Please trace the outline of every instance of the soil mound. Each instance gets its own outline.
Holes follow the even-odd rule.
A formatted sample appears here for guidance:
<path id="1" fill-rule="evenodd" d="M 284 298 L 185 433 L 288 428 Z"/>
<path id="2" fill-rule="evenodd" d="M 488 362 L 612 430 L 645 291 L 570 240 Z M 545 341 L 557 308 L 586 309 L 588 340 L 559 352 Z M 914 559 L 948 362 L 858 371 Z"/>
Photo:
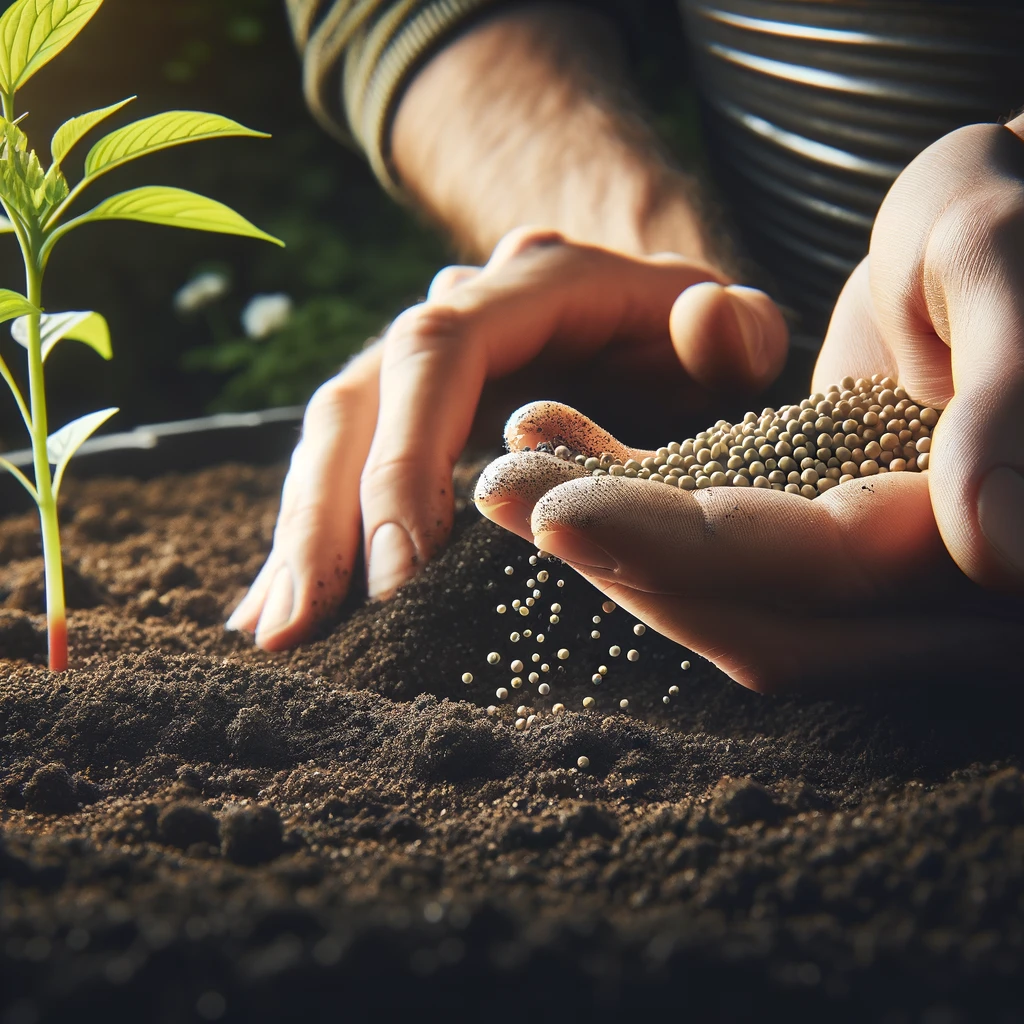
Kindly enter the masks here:
<path id="1" fill-rule="evenodd" d="M 602 1019 L 640 1009 L 683 1010 L 695 1019 L 766 1020 L 785 1010 L 793 1018 L 947 1024 L 971 1020 L 1019 1021 L 1024 970 L 1024 740 L 1020 689 L 984 679 L 893 678 L 862 641 L 865 690 L 838 698 L 762 698 L 734 686 L 703 661 L 602 607 L 603 597 L 555 560 L 531 564 L 532 550 L 462 505 L 449 547 L 389 602 L 368 605 L 357 593 L 319 639 L 290 654 L 263 654 L 219 625 L 263 562 L 273 528 L 283 470 L 233 466 L 152 481 L 67 482 L 64 514 L 79 600 L 70 615 L 72 670 L 56 678 L 46 672 L 33 514 L 0 521 L 0 1023 L 33 1024 L 71 1019 L 178 1021 L 335 1020 L 431 1006 L 503 1019 L 527 1013 Z M 524 681 L 502 701 L 494 693 L 514 676 Z M 511 606 L 539 590 L 529 617 Z"/>

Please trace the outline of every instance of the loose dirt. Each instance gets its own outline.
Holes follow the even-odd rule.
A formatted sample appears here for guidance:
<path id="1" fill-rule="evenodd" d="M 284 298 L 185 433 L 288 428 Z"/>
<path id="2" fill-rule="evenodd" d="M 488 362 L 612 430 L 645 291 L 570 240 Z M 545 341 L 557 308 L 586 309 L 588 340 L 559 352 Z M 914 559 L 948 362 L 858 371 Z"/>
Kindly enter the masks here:
<path id="1" fill-rule="evenodd" d="M 863 660 L 865 692 L 840 699 L 760 697 L 737 687 L 700 659 L 649 632 L 638 639 L 626 612 L 602 613 L 600 595 L 557 561 L 530 566 L 531 549 L 462 505 L 450 546 L 391 601 L 370 605 L 357 593 L 321 638 L 290 654 L 264 654 L 220 626 L 268 552 L 283 470 L 234 466 L 151 481 L 68 481 L 65 512 L 72 670 L 56 678 L 45 670 L 41 567 L 34 514 L 0 519 L 0 1023 L 29 1024 L 77 1019 L 162 1022 L 381 1019 L 391 1010 L 443 1009 L 449 1017 L 601 1019 L 657 1008 L 700 1020 L 803 1018 L 943 1024 L 972 1020 L 1020 1021 L 1024 948 L 1024 791 L 1021 681 L 897 679 L 872 658 L 869 635 L 835 657 Z M 528 618 L 510 608 L 542 568 L 551 574 Z M 514 657 L 524 660 L 524 686 L 499 702 Z M 541 652 L 551 695 L 525 680 Z M 509 633 L 532 627 L 547 634 L 511 643 Z M 517 732 L 517 706 L 539 717 Z M 552 601 L 563 605 L 557 626 L 545 623 Z M 599 688 L 590 679 L 600 663 L 610 668 Z"/>

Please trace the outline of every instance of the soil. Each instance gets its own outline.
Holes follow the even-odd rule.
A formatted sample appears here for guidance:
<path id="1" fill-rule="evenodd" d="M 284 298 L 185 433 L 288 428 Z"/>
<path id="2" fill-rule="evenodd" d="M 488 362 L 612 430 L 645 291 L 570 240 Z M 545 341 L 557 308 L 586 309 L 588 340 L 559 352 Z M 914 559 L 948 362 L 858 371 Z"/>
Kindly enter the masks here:
<path id="1" fill-rule="evenodd" d="M 31 1024 L 72 1019 L 155 1022 L 380 1019 L 393 1010 L 443 1009 L 450 1017 L 601 1019 L 646 1009 L 673 1010 L 698 1020 L 813 1019 L 900 1022 L 1021 1021 L 1024 928 L 1024 789 L 1021 687 L 978 678 L 896 678 L 870 655 L 870 637 L 854 637 L 844 656 L 863 660 L 865 692 L 840 699 L 759 697 L 730 683 L 707 663 L 652 634 L 636 637 L 625 611 L 601 612 L 602 596 L 556 561 L 530 566 L 531 549 L 462 505 L 451 544 L 390 602 L 369 604 L 357 593 L 323 637 L 289 654 L 265 654 L 220 626 L 269 550 L 283 468 L 227 467 L 149 481 L 68 481 L 64 509 L 72 669 L 58 678 L 46 672 L 37 525 L 31 513 L 0 520 L 0 1023 Z M 511 659 L 537 650 L 550 662 L 548 697 L 529 682 L 500 702 L 494 688 L 509 684 Z M 551 574 L 530 617 L 494 609 L 529 594 L 525 580 L 544 568 Z M 544 640 L 508 640 L 556 600 L 563 612 Z M 520 702 L 540 716 L 524 731 L 514 727 Z M 607 656 L 609 644 L 640 651 L 637 663 Z M 602 661 L 610 671 L 598 688 L 590 678 Z"/>

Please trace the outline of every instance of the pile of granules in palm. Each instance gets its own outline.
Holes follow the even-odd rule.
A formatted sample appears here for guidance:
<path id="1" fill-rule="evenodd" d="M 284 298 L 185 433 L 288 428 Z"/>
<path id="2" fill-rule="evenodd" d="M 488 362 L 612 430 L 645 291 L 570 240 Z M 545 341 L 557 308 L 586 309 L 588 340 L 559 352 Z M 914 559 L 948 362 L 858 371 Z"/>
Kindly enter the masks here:
<path id="1" fill-rule="evenodd" d="M 745 415 L 741 423 L 732 424 L 720 419 L 712 428 L 684 441 L 671 443 L 641 461 L 630 459 L 623 462 L 606 452 L 595 458 L 576 453 L 562 444 L 552 450 L 556 457 L 576 462 L 595 476 L 610 475 L 644 479 L 688 490 L 725 485 L 770 488 L 814 498 L 840 483 L 888 472 L 922 471 L 928 468 L 932 432 L 941 414 L 935 409 L 917 405 L 892 378 L 879 374 L 869 379 L 848 377 L 824 394 L 815 394 L 797 404 Z"/>

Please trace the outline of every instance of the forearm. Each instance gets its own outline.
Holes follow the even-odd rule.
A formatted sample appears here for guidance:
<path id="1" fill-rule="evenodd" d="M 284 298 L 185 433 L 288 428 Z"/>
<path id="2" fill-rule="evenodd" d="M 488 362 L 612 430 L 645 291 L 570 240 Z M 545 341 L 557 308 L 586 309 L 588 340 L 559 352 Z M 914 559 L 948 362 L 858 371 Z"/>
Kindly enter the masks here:
<path id="1" fill-rule="evenodd" d="M 501 236 L 516 225 L 535 224 L 560 230 L 573 239 L 637 254 L 671 251 L 714 265 L 720 263 L 700 220 L 694 181 L 668 164 L 652 132 L 631 104 L 613 37 L 603 20 L 582 10 L 541 5 L 511 10 L 486 21 L 442 49 L 414 78 L 400 102 L 392 130 L 392 159 L 405 188 L 455 239 L 470 257 L 485 258 Z"/>

